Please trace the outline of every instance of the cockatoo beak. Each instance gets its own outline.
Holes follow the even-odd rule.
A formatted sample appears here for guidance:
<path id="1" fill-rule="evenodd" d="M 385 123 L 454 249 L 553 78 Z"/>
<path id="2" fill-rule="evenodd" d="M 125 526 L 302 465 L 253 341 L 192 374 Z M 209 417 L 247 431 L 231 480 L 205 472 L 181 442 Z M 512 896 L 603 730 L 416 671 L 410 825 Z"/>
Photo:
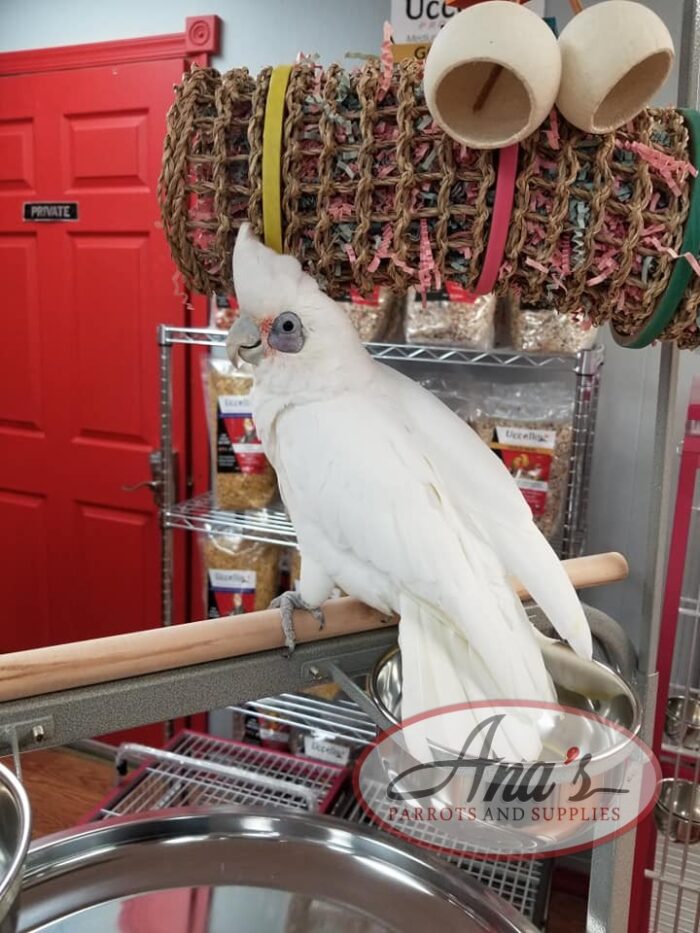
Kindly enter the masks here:
<path id="1" fill-rule="evenodd" d="M 263 355 L 262 335 L 260 329 L 253 319 L 247 315 L 241 314 L 234 323 L 227 338 L 226 345 L 227 354 L 234 365 L 238 364 L 239 358 L 254 365 L 260 361 Z"/>

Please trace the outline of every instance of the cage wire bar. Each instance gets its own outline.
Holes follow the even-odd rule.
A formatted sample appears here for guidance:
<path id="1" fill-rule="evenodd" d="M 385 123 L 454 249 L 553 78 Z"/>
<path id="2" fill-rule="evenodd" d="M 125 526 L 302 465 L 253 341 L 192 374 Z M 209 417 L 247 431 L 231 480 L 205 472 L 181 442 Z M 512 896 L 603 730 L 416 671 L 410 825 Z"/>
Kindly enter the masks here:
<path id="1" fill-rule="evenodd" d="M 694 805 L 700 807 L 700 729 L 685 724 L 696 720 L 700 702 L 700 565 L 692 557 L 700 552 L 700 377 L 694 381 L 688 415 L 688 425 L 681 452 L 678 484 L 663 611 L 663 641 L 659 653 L 660 686 L 655 738 L 665 779 L 672 781 L 672 787 L 687 786 L 690 792 L 690 822 L 683 821 L 673 826 L 670 817 L 665 828 L 656 838 L 654 868 L 646 870 L 646 877 L 653 882 L 649 933 L 683 933 L 700 929 L 700 853 L 695 845 L 700 839 L 700 822 L 692 819 Z M 676 720 L 667 715 L 669 697 L 673 698 L 678 714 Z M 677 825 L 682 831 L 680 840 L 675 830 Z"/>

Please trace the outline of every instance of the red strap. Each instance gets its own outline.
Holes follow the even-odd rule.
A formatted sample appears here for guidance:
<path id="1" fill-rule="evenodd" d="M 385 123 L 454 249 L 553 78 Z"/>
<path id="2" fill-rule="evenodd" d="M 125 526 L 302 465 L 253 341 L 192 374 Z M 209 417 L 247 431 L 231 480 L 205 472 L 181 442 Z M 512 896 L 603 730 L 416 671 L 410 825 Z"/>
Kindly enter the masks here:
<path id="1" fill-rule="evenodd" d="M 517 143 L 499 150 L 498 167 L 493 214 L 482 270 L 474 291 L 476 295 L 484 295 L 493 291 L 503 259 L 512 214 L 517 170 L 519 147 Z"/>

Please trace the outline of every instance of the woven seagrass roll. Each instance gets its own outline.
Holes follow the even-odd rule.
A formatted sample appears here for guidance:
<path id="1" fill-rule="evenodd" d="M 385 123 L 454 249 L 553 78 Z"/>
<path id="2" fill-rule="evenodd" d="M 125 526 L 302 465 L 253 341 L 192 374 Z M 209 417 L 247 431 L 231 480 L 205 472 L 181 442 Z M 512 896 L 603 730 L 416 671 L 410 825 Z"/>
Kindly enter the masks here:
<path id="1" fill-rule="evenodd" d="M 470 149 L 451 140 L 433 121 L 425 104 L 420 63 L 406 59 L 388 72 L 374 60 L 351 72 L 304 63 L 292 67 L 284 97 L 280 157 L 282 247 L 296 256 L 330 294 L 338 298 L 353 286 L 366 293 L 376 286 L 430 290 L 447 279 L 471 290 L 477 285 L 490 235 L 499 162 L 497 151 Z M 609 320 L 623 342 L 648 324 L 667 289 L 675 263 L 685 263 L 684 236 L 691 200 L 693 172 L 688 124 L 680 110 L 647 110 L 614 133 L 595 137 L 573 127 L 554 110 L 537 132 L 520 143 L 513 209 L 496 291 L 515 291 L 527 302 L 551 306 L 599 324 Z M 246 219 L 263 238 L 263 172 L 264 132 L 271 68 L 253 79 L 245 69 L 235 69 L 222 76 L 212 69 L 193 68 L 178 87 L 168 122 L 159 192 L 165 231 L 173 256 L 189 286 L 204 293 L 232 291 L 231 256 L 237 230 Z M 694 274 L 670 323 L 657 336 L 690 348 L 700 344 L 696 318 L 700 297 L 700 282 Z"/>

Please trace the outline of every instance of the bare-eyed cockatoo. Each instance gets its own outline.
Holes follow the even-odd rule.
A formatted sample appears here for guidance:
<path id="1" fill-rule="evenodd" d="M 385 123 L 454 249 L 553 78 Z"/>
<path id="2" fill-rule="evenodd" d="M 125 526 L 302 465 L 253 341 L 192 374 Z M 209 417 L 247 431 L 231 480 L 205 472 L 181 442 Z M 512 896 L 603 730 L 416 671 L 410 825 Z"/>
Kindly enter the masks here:
<path id="1" fill-rule="evenodd" d="M 254 364 L 253 415 L 266 453 L 277 472 L 281 493 L 297 533 L 302 560 L 300 590 L 278 600 L 290 648 L 293 636 L 292 617 L 295 608 L 318 609 L 336 586 L 379 611 L 398 614 L 403 673 L 402 718 L 453 704 L 495 699 L 553 701 L 557 699 L 541 656 L 540 641 L 508 579 L 518 577 L 561 635 L 581 657 L 591 658 L 591 635 L 582 607 L 559 560 L 532 520 L 531 511 L 505 466 L 461 419 L 419 384 L 371 358 L 342 309 L 322 291 L 293 256 L 278 254 L 260 244 L 246 224 L 237 235 L 232 269 L 240 313 L 227 340 L 229 356 Z M 508 758 L 536 758 L 540 751 L 539 737 L 528 716 L 514 717 L 499 748 Z"/>

